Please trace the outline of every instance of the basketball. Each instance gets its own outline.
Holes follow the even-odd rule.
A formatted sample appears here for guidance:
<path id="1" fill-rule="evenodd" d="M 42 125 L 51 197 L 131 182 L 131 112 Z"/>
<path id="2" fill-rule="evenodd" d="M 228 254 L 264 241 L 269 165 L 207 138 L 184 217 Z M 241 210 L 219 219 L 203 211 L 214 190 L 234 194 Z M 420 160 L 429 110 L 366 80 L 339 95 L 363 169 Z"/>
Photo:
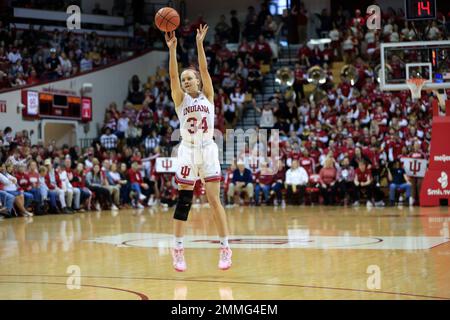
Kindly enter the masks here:
<path id="1" fill-rule="evenodd" d="M 156 13 L 155 18 L 155 23 L 158 29 L 164 32 L 169 32 L 173 31 L 177 29 L 180 23 L 180 17 L 178 13 L 175 9 L 169 7 L 165 7 L 163 8 L 162 8 Z"/>

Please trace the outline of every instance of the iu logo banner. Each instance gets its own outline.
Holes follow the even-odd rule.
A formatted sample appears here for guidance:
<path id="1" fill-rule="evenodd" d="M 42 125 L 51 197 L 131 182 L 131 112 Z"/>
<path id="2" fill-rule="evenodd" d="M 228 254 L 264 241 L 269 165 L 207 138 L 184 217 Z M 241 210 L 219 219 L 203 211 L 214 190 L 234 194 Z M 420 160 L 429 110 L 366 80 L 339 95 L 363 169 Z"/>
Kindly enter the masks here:
<path id="1" fill-rule="evenodd" d="M 402 158 L 401 160 L 403 164 L 403 167 L 407 175 L 413 177 L 424 177 L 427 169 L 428 163 L 428 161 L 424 159 L 406 158 Z"/>
<path id="2" fill-rule="evenodd" d="M 159 173 L 175 173 L 177 169 L 177 158 L 167 157 L 161 157 L 156 159 L 156 171 Z"/>

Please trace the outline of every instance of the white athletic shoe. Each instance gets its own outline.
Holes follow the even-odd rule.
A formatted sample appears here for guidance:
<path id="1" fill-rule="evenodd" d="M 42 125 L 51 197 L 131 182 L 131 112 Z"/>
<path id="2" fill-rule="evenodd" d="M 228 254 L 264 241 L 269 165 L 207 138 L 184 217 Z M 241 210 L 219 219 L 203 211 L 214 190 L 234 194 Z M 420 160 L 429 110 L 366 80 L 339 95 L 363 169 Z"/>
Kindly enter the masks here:
<path id="1" fill-rule="evenodd" d="M 155 205 L 155 201 L 153 197 L 149 197 L 151 198 L 149 199 L 147 205 L 150 206 L 154 206 Z"/>
<path id="2" fill-rule="evenodd" d="M 203 206 L 201 207 L 206 208 L 210 208 L 210 207 L 209 203 L 205 203 L 201 205 Z"/>
<path id="3" fill-rule="evenodd" d="M 378 207 L 384 207 L 385 205 L 384 201 L 383 200 L 379 200 L 381 201 L 375 202 L 375 206 Z"/>
<path id="4" fill-rule="evenodd" d="M 97 202 L 95 205 L 95 207 L 97 211 L 101 211 L 102 209 L 100 203 Z"/>
<path id="5" fill-rule="evenodd" d="M 409 206 L 414 206 L 414 198 L 413 197 L 409 197 Z"/>
<path id="6" fill-rule="evenodd" d="M 140 200 L 145 200 L 146 198 L 146 196 L 142 194 L 140 194 L 139 197 Z"/>
<path id="7" fill-rule="evenodd" d="M 119 210 L 119 208 L 114 204 L 111 205 L 111 210 Z"/>
<path id="8" fill-rule="evenodd" d="M 225 207 L 228 209 L 233 208 L 234 208 L 234 204 L 227 204 Z"/>
<path id="9" fill-rule="evenodd" d="M 354 207 L 359 207 L 360 204 L 359 201 L 355 201 L 353 204 Z"/>
<path id="10" fill-rule="evenodd" d="M 140 203 L 138 203 L 137 206 L 138 209 L 144 209 L 145 207 Z"/>
<path id="11" fill-rule="evenodd" d="M 26 210 L 25 211 L 23 214 L 24 217 L 32 217 L 33 215 L 34 214 Z"/>
<path id="12" fill-rule="evenodd" d="M 371 201 L 369 199 L 366 203 L 367 208 L 369 208 L 373 207 L 373 205 Z"/>
<path id="13" fill-rule="evenodd" d="M 184 256 L 184 249 L 173 249 L 172 253 L 173 261 L 173 266 L 176 271 L 181 272 L 187 271 L 186 270 L 187 268 Z"/>
<path id="14" fill-rule="evenodd" d="M 221 248 L 220 251 L 220 258 L 218 267 L 222 270 L 227 270 L 231 267 L 232 263 L 231 256 L 232 258 L 232 250 L 228 247 L 224 248 Z"/>

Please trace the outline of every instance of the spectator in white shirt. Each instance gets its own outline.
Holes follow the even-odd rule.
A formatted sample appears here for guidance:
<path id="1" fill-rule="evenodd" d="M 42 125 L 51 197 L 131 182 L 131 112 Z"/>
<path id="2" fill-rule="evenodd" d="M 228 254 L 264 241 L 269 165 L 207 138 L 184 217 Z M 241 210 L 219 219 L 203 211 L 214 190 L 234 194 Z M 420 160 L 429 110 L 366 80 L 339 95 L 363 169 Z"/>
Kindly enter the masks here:
<path id="1" fill-rule="evenodd" d="M 222 98 L 222 103 L 224 115 L 224 117 L 226 121 L 226 125 L 227 129 L 235 127 L 237 121 L 236 112 L 236 104 L 230 101 L 231 100 L 228 97 Z"/>
<path id="2" fill-rule="evenodd" d="M 160 145 L 161 139 L 161 138 L 154 129 L 153 131 L 152 129 L 151 135 L 147 136 L 144 141 L 144 146 L 146 151 L 149 152 L 150 152 Z"/>
<path id="3" fill-rule="evenodd" d="M 285 187 L 287 190 L 287 197 L 288 201 L 291 201 L 291 204 L 296 204 L 303 203 L 306 188 L 309 178 L 307 173 L 305 169 L 298 164 L 298 160 L 293 160 L 291 168 L 286 171 Z M 296 194 L 298 190 L 299 195 Z"/>
<path id="4" fill-rule="evenodd" d="M 393 20 L 391 19 L 389 19 L 387 24 L 384 26 L 383 31 L 383 35 L 386 36 L 390 36 L 391 32 L 392 34 L 393 28 Z"/>
<path id="5" fill-rule="evenodd" d="M 66 158 L 63 165 L 60 170 L 59 175 L 61 182 L 62 188 L 65 193 L 66 199 L 66 205 L 70 208 L 72 207 L 72 203 L 75 211 L 80 210 L 80 198 L 81 194 L 79 188 L 74 188 L 71 183 L 73 179 L 73 173 L 71 167 L 71 158 Z"/>
<path id="6" fill-rule="evenodd" d="M 62 76 L 64 77 L 68 77 L 71 75 L 72 71 L 72 64 L 70 60 L 71 59 L 68 59 L 65 53 L 63 51 L 59 57 L 60 63 L 60 71 Z"/>
<path id="7" fill-rule="evenodd" d="M 233 102 L 238 112 L 237 117 L 238 121 L 242 117 L 244 108 L 245 94 L 241 92 L 241 88 L 238 86 L 237 86 L 234 91 L 235 92 L 231 93 L 230 98 L 231 102 Z"/>
<path id="8" fill-rule="evenodd" d="M 120 139 L 124 138 L 127 131 L 128 131 L 129 123 L 130 119 L 129 119 L 124 111 L 123 110 L 119 119 L 118 118 L 117 126 L 117 130 L 115 133 L 116 136 Z"/>
<path id="9" fill-rule="evenodd" d="M 393 30 L 391 34 L 390 35 L 390 42 L 396 42 L 400 41 L 400 36 L 398 32 L 398 27 L 399 26 L 395 25 L 393 26 Z"/>
<path id="10" fill-rule="evenodd" d="M 173 115 L 171 121 L 170 119 L 169 124 L 174 130 L 178 128 L 180 124 L 180 121 L 179 121 L 177 116 L 175 115 Z"/>
<path id="11" fill-rule="evenodd" d="M 100 138 L 101 146 L 108 150 L 115 149 L 117 148 L 118 138 L 116 135 L 112 133 L 111 128 L 107 127 L 105 130 L 105 132 Z"/>
<path id="12" fill-rule="evenodd" d="M 84 162 L 84 165 L 86 169 L 92 169 L 94 165 L 93 160 L 94 162 L 94 155 L 92 151 L 89 151 L 86 158 Z"/>
<path id="13" fill-rule="evenodd" d="M 432 24 L 431 28 L 429 29 L 428 34 L 427 36 L 428 40 L 436 40 L 438 39 L 440 34 L 440 30 L 437 27 L 436 21 L 433 21 Z"/>
<path id="14" fill-rule="evenodd" d="M 80 62 L 80 72 L 85 72 L 89 71 L 93 69 L 93 64 L 92 60 L 91 60 L 84 54 L 83 53 L 83 57 Z"/>
<path id="15" fill-rule="evenodd" d="M 27 205 L 33 200 L 33 195 L 19 190 L 17 179 L 9 173 L 4 163 L 0 164 L 0 182 L 3 186 L 3 190 L 11 195 L 15 196 L 15 201 L 14 203 L 19 211 L 20 214 L 24 216 L 32 216 L 34 215 L 26 210 Z M 10 163 L 9 168 L 13 167 Z"/>
<path id="16" fill-rule="evenodd" d="M 44 165 L 47 169 L 47 174 L 46 181 L 48 189 L 55 192 L 59 200 L 63 213 L 68 214 L 73 213 L 73 210 L 67 206 L 66 199 L 66 193 L 63 189 L 59 174 L 54 168 L 54 164 L 52 164 L 52 160 L 49 158 L 44 161 Z"/>
<path id="17" fill-rule="evenodd" d="M 13 64 L 15 64 L 18 60 L 22 60 L 22 57 L 20 53 L 16 47 L 13 47 L 11 52 L 9 52 L 8 56 L 8 60 Z"/>

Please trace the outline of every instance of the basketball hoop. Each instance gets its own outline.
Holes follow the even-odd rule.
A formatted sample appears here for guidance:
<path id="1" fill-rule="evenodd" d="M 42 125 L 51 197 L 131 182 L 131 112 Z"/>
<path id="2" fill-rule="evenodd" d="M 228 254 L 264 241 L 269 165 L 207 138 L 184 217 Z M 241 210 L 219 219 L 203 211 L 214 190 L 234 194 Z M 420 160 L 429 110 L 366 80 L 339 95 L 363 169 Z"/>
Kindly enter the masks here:
<path id="1" fill-rule="evenodd" d="M 413 99 L 419 99 L 421 96 L 421 91 L 426 81 L 425 79 L 421 78 L 411 78 L 406 81 L 410 91 Z"/>

